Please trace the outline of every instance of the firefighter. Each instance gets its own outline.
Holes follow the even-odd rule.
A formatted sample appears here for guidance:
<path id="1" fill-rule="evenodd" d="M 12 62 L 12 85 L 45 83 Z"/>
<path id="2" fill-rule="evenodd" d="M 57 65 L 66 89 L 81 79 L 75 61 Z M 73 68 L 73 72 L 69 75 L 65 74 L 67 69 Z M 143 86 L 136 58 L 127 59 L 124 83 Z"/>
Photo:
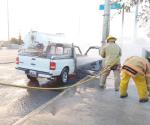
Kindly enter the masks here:
<path id="1" fill-rule="evenodd" d="M 121 77 L 122 77 L 120 85 L 120 98 L 124 98 L 128 96 L 127 90 L 129 81 L 131 77 L 134 80 L 137 90 L 139 98 L 139 102 L 147 102 L 148 100 L 148 90 L 150 93 L 150 65 L 147 59 L 141 57 L 135 56 L 133 56 L 125 60 L 125 64 L 124 62 L 121 73 Z"/>
<path id="2" fill-rule="evenodd" d="M 107 69 L 100 77 L 100 88 L 104 88 L 106 87 L 105 83 L 106 85 L 106 80 L 108 75 L 109 75 L 111 70 L 113 70 L 114 74 L 115 84 L 115 91 L 118 91 L 119 90 L 120 78 L 120 62 L 121 52 L 121 48 L 115 43 L 117 39 L 116 38 L 112 36 L 108 36 L 107 38 L 107 42 L 106 45 L 103 45 L 101 51 L 100 50 L 100 55 L 104 58 L 103 67 L 102 71 L 106 69 Z M 114 65 L 113 62 L 115 61 L 116 61 Z"/>

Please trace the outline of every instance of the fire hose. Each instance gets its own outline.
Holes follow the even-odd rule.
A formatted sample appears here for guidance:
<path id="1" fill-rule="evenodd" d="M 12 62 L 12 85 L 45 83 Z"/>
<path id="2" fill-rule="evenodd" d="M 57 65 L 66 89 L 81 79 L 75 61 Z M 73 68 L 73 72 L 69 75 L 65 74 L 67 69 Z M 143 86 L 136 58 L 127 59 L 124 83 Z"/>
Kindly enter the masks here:
<path id="1" fill-rule="evenodd" d="M 113 66 L 118 62 L 119 58 L 119 57 L 115 60 L 114 61 L 110 66 L 109 66 L 105 68 L 99 73 L 97 75 L 93 75 L 92 77 L 92 75 L 88 75 L 79 81 L 72 85 L 68 86 L 59 87 L 53 88 L 38 87 L 36 87 L 21 85 L 10 84 L 4 83 L 0 83 L 0 85 L 14 87 L 26 89 L 42 90 L 62 90 L 75 87 L 80 86 L 82 84 L 88 83 L 88 82 L 93 80 L 97 78 L 98 76 L 103 75 L 106 71 L 110 70 L 112 66 Z"/>
<path id="2" fill-rule="evenodd" d="M 0 64 L 7 64 L 16 63 L 13 61 L 9 61 L 11 62 L 0 62 Z"/>

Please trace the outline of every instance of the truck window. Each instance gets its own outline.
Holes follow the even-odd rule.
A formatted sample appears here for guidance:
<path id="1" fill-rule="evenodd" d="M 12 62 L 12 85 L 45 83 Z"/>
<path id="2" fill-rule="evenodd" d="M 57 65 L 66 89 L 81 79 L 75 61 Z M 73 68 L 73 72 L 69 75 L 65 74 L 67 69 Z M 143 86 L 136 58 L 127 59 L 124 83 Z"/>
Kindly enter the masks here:
<path id="1" fill-rule="evenodd" d="M 75 52 L 77 56 L 83 55 L 82 54 L 78 47 L 75 47 Z"/>
<path id="2" fill-rule="evenodd" d="M 52 46 L 48 45 L 46 49 L 46 55 L 48 56 L 56 54 L 55 53 L 55 46 Z"/>
<path id="3" fill-rule="evenodd" d="M 54 55 L 55 53 L 55 46 L 51 46 L 49 52 L 49 54 Z"/>
<path id="4" fill-rule="evenodd" d="M 64 48 L 64 55 L 66 55 L 71 56 L 72 54 L 72 49 L 70 48 Z"/>
<path id="5" fill-rule="evenodd" d="M 42 44 L 39 44 L 35 45 L 33 47 L 33 45 L 28 48 L 24 50 L 23 49 L 21 53 L 20 51 L 20 54 L 25 55 L 32 56 L 36 56 L 46 58 L 50 58 L 52 56 L 56 56 L 54 55 L 58 56 L 62 56 L 62 55 L 66 57 L 67 55 L 67 57 L 70 56 L 68 57 L 72 56 L 72 48 L 69 46 L 64 46 L 63 44 L 59 44 L 49 45 L 44 47 L 44 45 Z"/>
<path id="6" fill-rule="evenodd" d="M 97 56 L 95 57 L 99 56 L 99 49 L 97 49 L 91 48 L 87 53 L 88 56 Z"/>
<path id="7" fill-rule="evenodd" d="M 41 43 L 36 42 L 32 44 L 31 44 L 26 48 L 22 48 L 22 50 L 18 53 L 21 55 L 31 56 L 35 56 L 44 57 L 45 56 L 44 53 L 44 45 Z"/>
<path id="8" fill-rule="evenodd" d="M 63 47 L 56 47 L 56 55 L 63 55 Z"/>

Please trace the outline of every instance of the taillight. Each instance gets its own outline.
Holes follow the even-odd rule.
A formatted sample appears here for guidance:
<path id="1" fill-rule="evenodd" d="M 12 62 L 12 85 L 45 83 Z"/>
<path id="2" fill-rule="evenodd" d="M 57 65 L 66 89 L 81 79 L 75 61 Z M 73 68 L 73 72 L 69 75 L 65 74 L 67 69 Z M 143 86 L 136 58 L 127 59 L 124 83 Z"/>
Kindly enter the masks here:
<path id="1" fill-rule="evenodd" d="M 54 62 L 50 62 L 50 70 L 55 70 L 56 68 L 56 63 Z"/>
<path id="2" fill-rule="evenodd" d="M 16 64 L 19 64 L 19 57 L 17 57 L 16 60 Z"/>

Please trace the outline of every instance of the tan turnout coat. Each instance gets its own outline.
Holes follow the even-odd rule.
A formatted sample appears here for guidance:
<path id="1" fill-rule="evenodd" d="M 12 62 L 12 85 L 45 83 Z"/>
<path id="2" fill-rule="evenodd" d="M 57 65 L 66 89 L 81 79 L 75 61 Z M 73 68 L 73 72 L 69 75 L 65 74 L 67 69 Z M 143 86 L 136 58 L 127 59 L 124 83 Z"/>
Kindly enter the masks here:
<path id="1" fill-rule="evenodd" d="M 105 57 L 104 66 L 105 67 L 112 65 L 112 64 L 114 61 L 115 60 L 118 58 L 120 59 L 116 62 L 116 64 L 120 64 L 121 50 L 121 49 L 116 43 L 110 42 L 108 43 L 102 47 L 101 52 L 100 50 L 100 54 L 104 59 Z"/>
<path id="2" fill-rule="evenodd" d="M 134 70 L 138 73 L 144 76 L 145 76 L 149 91 L 150 89 L 150 64 L 147 59 L 146 59 L 142 57 L 134 56 L 131 57 L 126 59 L 123 65 L 124 66 L 126 66 Z M 127 70 L 122 68 L 122 72 L 123 71 L 132 76 L 133 77 L 134 77 L 137 75 L 130 72 L 130 70 Z"/>

